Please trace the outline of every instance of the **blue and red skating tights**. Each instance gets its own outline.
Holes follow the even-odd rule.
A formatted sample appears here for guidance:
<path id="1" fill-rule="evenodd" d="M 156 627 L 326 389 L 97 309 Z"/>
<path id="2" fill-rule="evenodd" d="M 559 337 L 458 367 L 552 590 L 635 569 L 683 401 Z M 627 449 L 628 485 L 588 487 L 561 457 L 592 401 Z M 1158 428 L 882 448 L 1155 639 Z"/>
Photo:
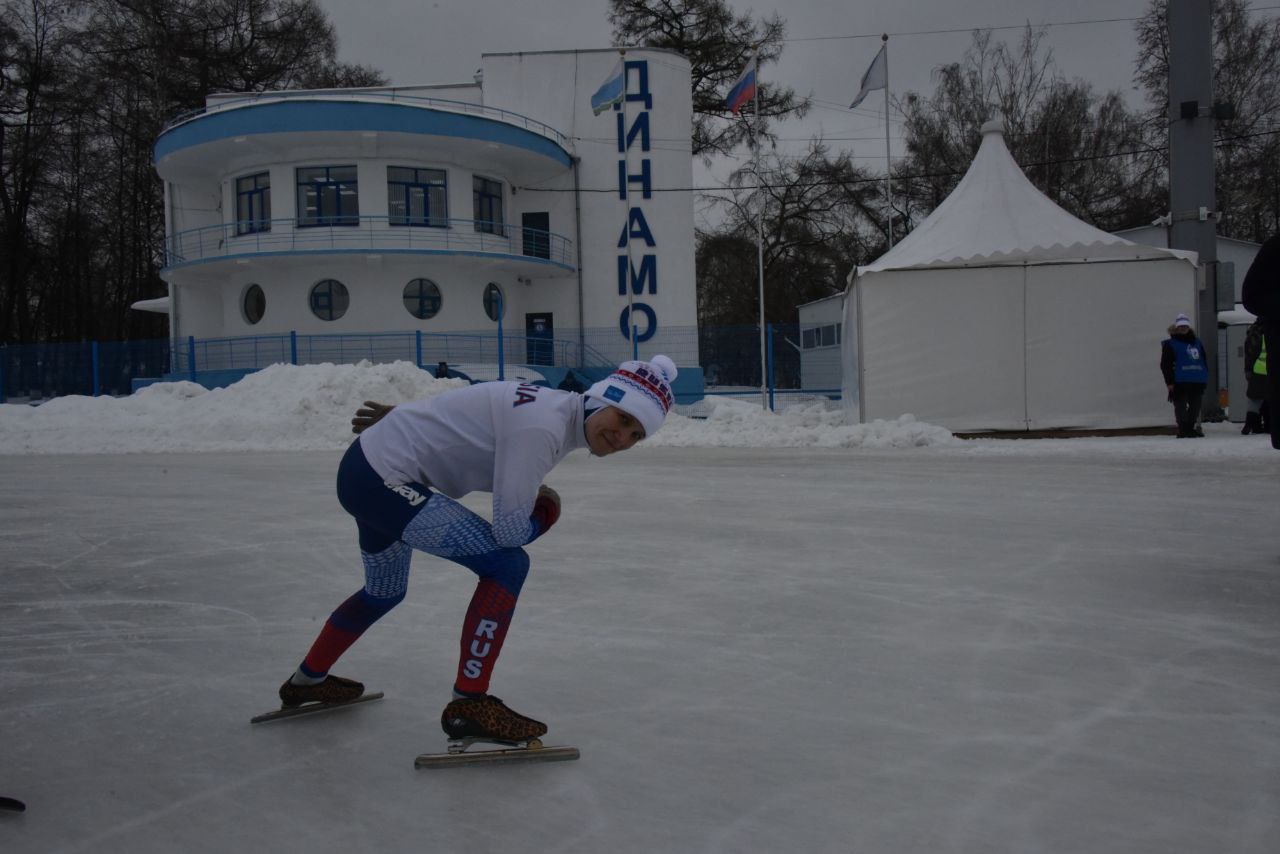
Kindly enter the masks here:
<path id="1" fill-rule="evenodd" d="M 348 449 L 339 467 L 336 486 L 340 503 L 356 519 L 366 584 L 334 610 L 299 668 L 312 678 L 325 675 L 337 659 L 375 622 L 405 598 L 412 551 L 416 549 L 457 562 L 476 573 L 480 579 L 464 620 L 455 690 L 468 694 L 486 694 L 493 665 L 500 651 L 531 562 L 524 549 L 498 547 L 489 522 L 448 497 L 417 483 L 390 489 L 369 465 L 357 440 Z"/>

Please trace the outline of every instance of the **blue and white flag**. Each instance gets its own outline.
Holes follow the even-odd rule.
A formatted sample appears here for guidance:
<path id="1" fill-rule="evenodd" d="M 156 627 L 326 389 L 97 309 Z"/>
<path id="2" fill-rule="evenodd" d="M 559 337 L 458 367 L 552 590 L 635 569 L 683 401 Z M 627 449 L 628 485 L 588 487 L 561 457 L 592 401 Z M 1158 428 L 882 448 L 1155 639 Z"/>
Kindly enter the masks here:
<path id="1" fill-rule="evenodd" d="M 622 102 L 625 96 L 625 71 L 623 62 L 620 58 L 608 78 L 591 97 L 591 106 L 594 114 L 598 115 Z"/>
<path id="2" fill-rule="evenodd" d="M 737 114 L 743 106 L 756 95 L 756 69 L 758 52 L 753 51 L 744 68 L 730 90 L 725 101 L 726 106 L 732 114 Z"/>
<path id="3" fill-rule="evenodd" d="M 861 79 L 860 90 L 854 101 L 850 105 L 850 109 L 856 108 L 867 96 L 870 92 L 879 89 L 887 88 L 887 69 L 886 46 L 883 46 Z"/>

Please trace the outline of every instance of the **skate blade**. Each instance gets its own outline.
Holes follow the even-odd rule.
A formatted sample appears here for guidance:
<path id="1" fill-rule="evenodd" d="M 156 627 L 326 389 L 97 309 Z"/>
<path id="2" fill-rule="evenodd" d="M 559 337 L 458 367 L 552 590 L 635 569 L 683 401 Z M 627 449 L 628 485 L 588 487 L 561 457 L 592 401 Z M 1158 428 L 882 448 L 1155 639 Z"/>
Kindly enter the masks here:
<path id="1" fill-rule="evenodd" d="M 305 704 L 290 708 L 283 708 L 252 717 L 250 723 L 255 724 L 299 716 L 331 711 L 383 698 L 384 692 L 365 693 L 354 700 L 338 702 L 320 702 Z"/>
<path id="2" fill-rule="evenodd" d="M 415 768 L 460 767 L 473 765 L 565 761 L 578 759 L 581 753 L 577 747 L 543 747 L 539 739 L 533 739 L 522 746 L 466 752 L 466 748 L 475 743 L 513 744 L 509 742 L 470 738 L 450 740 L 449 752 L 441 754 L 424 754 L 415 758 Z"/>

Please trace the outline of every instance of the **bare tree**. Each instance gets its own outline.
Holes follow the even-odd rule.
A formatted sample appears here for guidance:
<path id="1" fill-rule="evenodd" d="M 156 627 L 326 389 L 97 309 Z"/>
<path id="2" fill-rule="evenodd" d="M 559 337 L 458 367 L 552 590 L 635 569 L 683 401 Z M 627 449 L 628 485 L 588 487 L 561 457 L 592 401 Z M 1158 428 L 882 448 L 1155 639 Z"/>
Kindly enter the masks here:
<path id="1" fill-rule="evenodd" d="M 691 64 L 694 123 L 692 134 L 692 153 L 708 161 L 713 154 L 726 154 L 750 135 L 754 120 L 741 113 L 735 118 L 725 109 L 725 99 L 731 86 L 741 72 L 753 49 L 758 46 L 760 67 L 776 61 L 783 50 L 786 24 L 776 13 L 757 22 L 750 14 L 736 14 L 725 0 L 609 0 L 614 43 L 620 46 L 643 46 L 671 49 L 687 57 Z M 774 85 L 758 74 L 758 93 L 761 137 L 769 138 L 769 120 L 803 116 L 809 108 L 809 99 L 798 97 L 793 89 Z"/>
<path id="2" fill-rule="evenodd" d="M 210 92 L 383 84 L 377 71 L 336 61 L 336 34 L 315 0 L 4 0 L 0 18 L 0 175 L 0 342 L 63 341 L 162 336 L 163 320 L 128 308 L 134 301 L 166 292 L 159 274 L 164 236 L 161 184 L 152 164 L 154 142 L 167 121 L 184 111 L 201 108 Z"/>
<path id="3" fill-rule="evenodd" d="M 1231 107 L 1231 114 L 1217 119 L 1216 177 L 1218 206 L 1223 214 L 1217 228 L 1222 235 L 1261 242 L 1280 230 L 1280 108 L 1280 18 L 1252 16 L 1249 0 L 1212 0 L 1211 11 L 1213 26 L 1213 62 L 1216 104 Z M 1160 166 L 1167 169 L 1168 124 L 1171 120 L 1168 98 L 1169 45 L 1166 0 L 1151 0 L 1148 10 L 1136 26 L 1139 49 L 1135 78 L 1146 93 L 1151 107 L 1146 119 L 1149 136 Z"/>
<path id="4" fill-rule="evenodd" d="M 1009 150 L 1035 185 L 1059 205 L 1101 228 L 1113 230 L 1150 221 L 1161 209 L 1163 171 L 1152 160 L 1141 118 L 1130 111 L 1117 92 L 1099 95 L 1083 80 L 1065 80 L 1055 72 L 1051 52 L 1042 48 L 1043 31 L 1027 26 L 1016 48 L 992 40 L 990 31 L 976 31 L 963 60 L 938 68 L 935 92 L 926 98 L 910 92 L 904 100 L 907 157 L 895 171 L 895 206 L 908 224 L 928 214 L 944 200 L 966 171 L 981 142 L 980 129 L 987 119 L 1002 117 Z"/>
<path id="5" fill-rule="evenodd" d="M 849 268 L 881 253 L 885 239 L 873 220 L 879 213 L 881 192 L 878 179 L 854 164 L 848 152 L 833 157 L 825 144 L 814 141 L 804 155 L 793 158 L 775 155 L 762 159 L 759 176 L 747 166 L 731 176 L 732 194 L 721 201 L 725 216 L 723 229 L 698 234 L 697 261 L 700 324 L 754 324 L 759 318 L 756 248 L 758 221 L 763 204 L 763 258 L 766 321 L 791 322 L 797 305 L 842 291 Z"/>
<path id="6" fill-rule="evenodd" d="M 0 343 L 30 340 L 39 333 L 38 314 L 43 295 L 36 275 L 40 266 L 40 212 L 44 194 L 55 173 L 63 128 L 82 108 L 75 71 L 76 4 L 54 0 L 29 0 L 6 3 L 0 15 L 0 205 L 3 217 L 0 254 Z"/>

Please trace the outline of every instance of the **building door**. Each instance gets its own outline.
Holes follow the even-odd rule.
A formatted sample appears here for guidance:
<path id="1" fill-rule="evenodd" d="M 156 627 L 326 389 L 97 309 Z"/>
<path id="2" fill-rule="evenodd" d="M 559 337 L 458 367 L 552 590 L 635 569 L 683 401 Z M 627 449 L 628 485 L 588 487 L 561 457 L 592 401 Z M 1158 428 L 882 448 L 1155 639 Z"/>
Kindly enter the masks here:
<path id="1" fill-rule="evenodd" d="M 522 214 L 522 252 L 524 256 L 546 259 L 550 259 L 549 212 L 529 212 Z"/>
<path id="2" fill-rule="evenodd" d="M 552 313 L 526 313 L 526 332 L 527 364 L 534 365 L 554 365 L 553 318 Z"/>

